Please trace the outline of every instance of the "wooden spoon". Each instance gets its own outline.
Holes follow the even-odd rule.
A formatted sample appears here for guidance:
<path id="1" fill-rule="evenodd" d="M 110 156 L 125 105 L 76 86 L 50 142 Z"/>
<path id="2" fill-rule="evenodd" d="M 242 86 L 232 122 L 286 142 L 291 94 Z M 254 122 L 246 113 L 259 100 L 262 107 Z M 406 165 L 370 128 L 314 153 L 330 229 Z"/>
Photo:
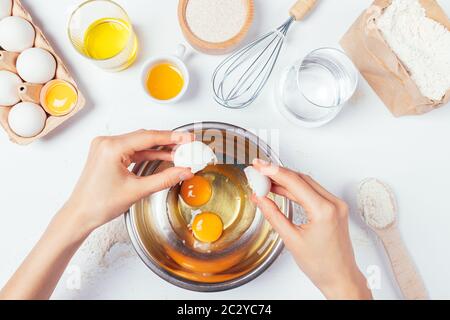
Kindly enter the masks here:
<path id="1" fill-rule="evenodd" d="M 375 179 L 367 179 L 360 184 L 358 198 L 359 207 L 362 218 L 381 240 L 389 258 L 397 283 L 405 299 L 410 300 L 425 300 L 429 299 L 425 285 L 405 245 L 400 233 L 398 226 L 398 218 L 397 207 L 394 194 L 388 186 Z M 377 207 L 383 207 L 383 210 L 392 210 L 386 213 L 387 220 L 375 222 L 368 215 L 370 211 Z M 375 197 L 364 195 L 363 188 L 371 188 L 372 194 L 376 193 L 388 202 L 388 205 L 382 206 Z M 384 227 L 383 222 L 388 222 Z M 389 222 L 389 217 L 393 218 Z"/>

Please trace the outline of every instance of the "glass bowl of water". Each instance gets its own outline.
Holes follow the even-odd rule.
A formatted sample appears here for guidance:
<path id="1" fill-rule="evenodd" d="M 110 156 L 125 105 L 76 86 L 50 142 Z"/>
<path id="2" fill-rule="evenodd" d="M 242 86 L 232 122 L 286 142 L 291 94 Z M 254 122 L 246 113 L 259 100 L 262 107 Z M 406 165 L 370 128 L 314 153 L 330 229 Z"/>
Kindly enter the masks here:
<path id="1" fill-rule="evenodd" d="M 335 118 L 355 92 L 358 85 L 358 72 L 350 59 L 342 51 L 332 48 L 322 48 L 313 51 L 304 58 L 286 69 L 282 74 L 276 86 L 276 99 L 278 107 L 283 115 L 297 125 L 304 127 L 318 127 L 326 124 Z"/>

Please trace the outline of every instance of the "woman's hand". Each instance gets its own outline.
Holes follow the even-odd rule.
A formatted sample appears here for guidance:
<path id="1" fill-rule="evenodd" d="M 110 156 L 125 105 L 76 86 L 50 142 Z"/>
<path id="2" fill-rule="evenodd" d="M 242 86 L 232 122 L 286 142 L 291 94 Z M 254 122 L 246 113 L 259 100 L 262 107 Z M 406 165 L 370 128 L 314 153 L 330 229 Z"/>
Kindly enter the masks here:
<path id="1" fill-rule="evenodd" d="M 171 168 L 157 174 L 146 177 L 138 177 L 129 171 L 128 167 L 133 163 L 157 160 L 172 161 L 172 151 L 149 150 L 155 147 L 177 145 L 187 143 L 193 140 L 193 135 L 186 133 L 163 131 L 154 131 L 140 130 L 135 132 L 120 136 L 106 137 L 98 137 L 92 143 L 90 151 L 85 168 L 73 193 L 65 207 L 69 212 L 76 213 L 81 228 L 88 233 L 100 226 L 112 220 L 127 211 L 134 203 L 151 194 L 171 187 L 193 176 L 188 168 Z"/>
<path id="2" fill-rule="evenodd" d="M 172 161 L 171 151 L 148 150 L 152 148 L 162 146 L 171 146 L 190 142 L 193 138 L 190 134 L 184 133 L 165 132 L 140 130 L 136 132 L 121 136 L 96 138 L 92 144 L 89 156 L 85 168 L 77 185 L 71 197 L 64 207 L 53 219 L 43 236 L 10 280 L 0 292 L 0 299 L 48 299 L 51 295 L 67 265 L 82 243 L 91 231 L 117 217 L 126 211 L 136 202 L 152 193 L 168 188 L 184 180 L 192 177 L 191 169 L 181 168 L 170 168 L 163 172 L 147 177 L 138 177 L 129 171 L 128 167 L 133 163 L 138 163 L 144 161 L 161 160 Z"/>
<path id="3" fill-rule="evenodd" d="M 268 198 L 258 198 L 254 196 L 254 200 L 269 222 L 282 238 L 287 248 L 293 255 L 298 265 L 313 282 L 324 294 L 328 299 L 371 299 L 372 295 L 366 284 L 366 280 L 360 271 L 356 263 L 348 229 L 348 217 L 349 211 L 346 203 L 328 192 L 310 177 L 268 164 L 260 160 L 255 160 L 254 166 L 258 171 L 272 179 L 273 183 L 272 192 L 290 199 L 303 207 L 310 223 L 297 227 L 282 214 L 276 204 Z"/>

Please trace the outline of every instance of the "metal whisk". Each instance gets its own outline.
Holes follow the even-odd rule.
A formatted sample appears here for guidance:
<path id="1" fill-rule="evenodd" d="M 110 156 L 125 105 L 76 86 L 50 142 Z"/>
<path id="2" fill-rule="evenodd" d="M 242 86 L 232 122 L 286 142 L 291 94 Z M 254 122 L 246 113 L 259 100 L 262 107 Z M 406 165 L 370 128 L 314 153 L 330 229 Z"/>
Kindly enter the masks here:
<path id="1" fill-rule="evenodd" d="M 263 89 L 271 75 L 280 54 L 285 38 L 290 27 L 294 21 L 302 20 L 313 8 L 317 0 L 298 0 L 294 6 L 290 9 L 290 18 L 282 25 L 275 30 L 254 41 L 225 59 L 216 69 L 212 78 L 214 96 L 215 100 L 224 107 L 237 109 L 246 107 L 255 101 Z"/>

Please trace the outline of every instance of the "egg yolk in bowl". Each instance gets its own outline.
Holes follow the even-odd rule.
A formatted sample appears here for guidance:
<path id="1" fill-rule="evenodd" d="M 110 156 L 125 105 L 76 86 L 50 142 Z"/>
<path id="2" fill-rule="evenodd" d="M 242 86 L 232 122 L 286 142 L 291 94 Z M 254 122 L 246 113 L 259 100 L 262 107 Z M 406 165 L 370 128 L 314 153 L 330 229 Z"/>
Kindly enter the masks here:
<path id="1" fill-rule="evenodd" d="M 206 204 L 211 199 L 212 193 L 212 187 L 209 181 L 205 178 L 201 176 L 195 176 L 191 179 L 183 182 L 181 187 L 180 194 L 184 202 L 188 205 L 192 207 L 200 207 Z"/>
<path id="2" fill-rule="evenodd" d="M 212 243 L 216 241 L 221 237 L 223 230 L 223 223 L 220 217 L 216 214 L 210 212 L 207 212 L 196 215 L 192 223 L 192 230 L 195 237 L 200 241 L 206 243 Z"/>
<path id="3" fill-rule="evenodd" d="M 255 220 L 256 210 L 255 205 L 250 201 L 251 193 L 242 167 L 237 165 L 218 164 L 208 166 L 193 177 L 170 189 L 166 197 L 167 213 L 171 226 L 184 246 L 199 254 L 213 255 L 239 243 L 239 241 L 245 241 L 244 235 Z"/>

